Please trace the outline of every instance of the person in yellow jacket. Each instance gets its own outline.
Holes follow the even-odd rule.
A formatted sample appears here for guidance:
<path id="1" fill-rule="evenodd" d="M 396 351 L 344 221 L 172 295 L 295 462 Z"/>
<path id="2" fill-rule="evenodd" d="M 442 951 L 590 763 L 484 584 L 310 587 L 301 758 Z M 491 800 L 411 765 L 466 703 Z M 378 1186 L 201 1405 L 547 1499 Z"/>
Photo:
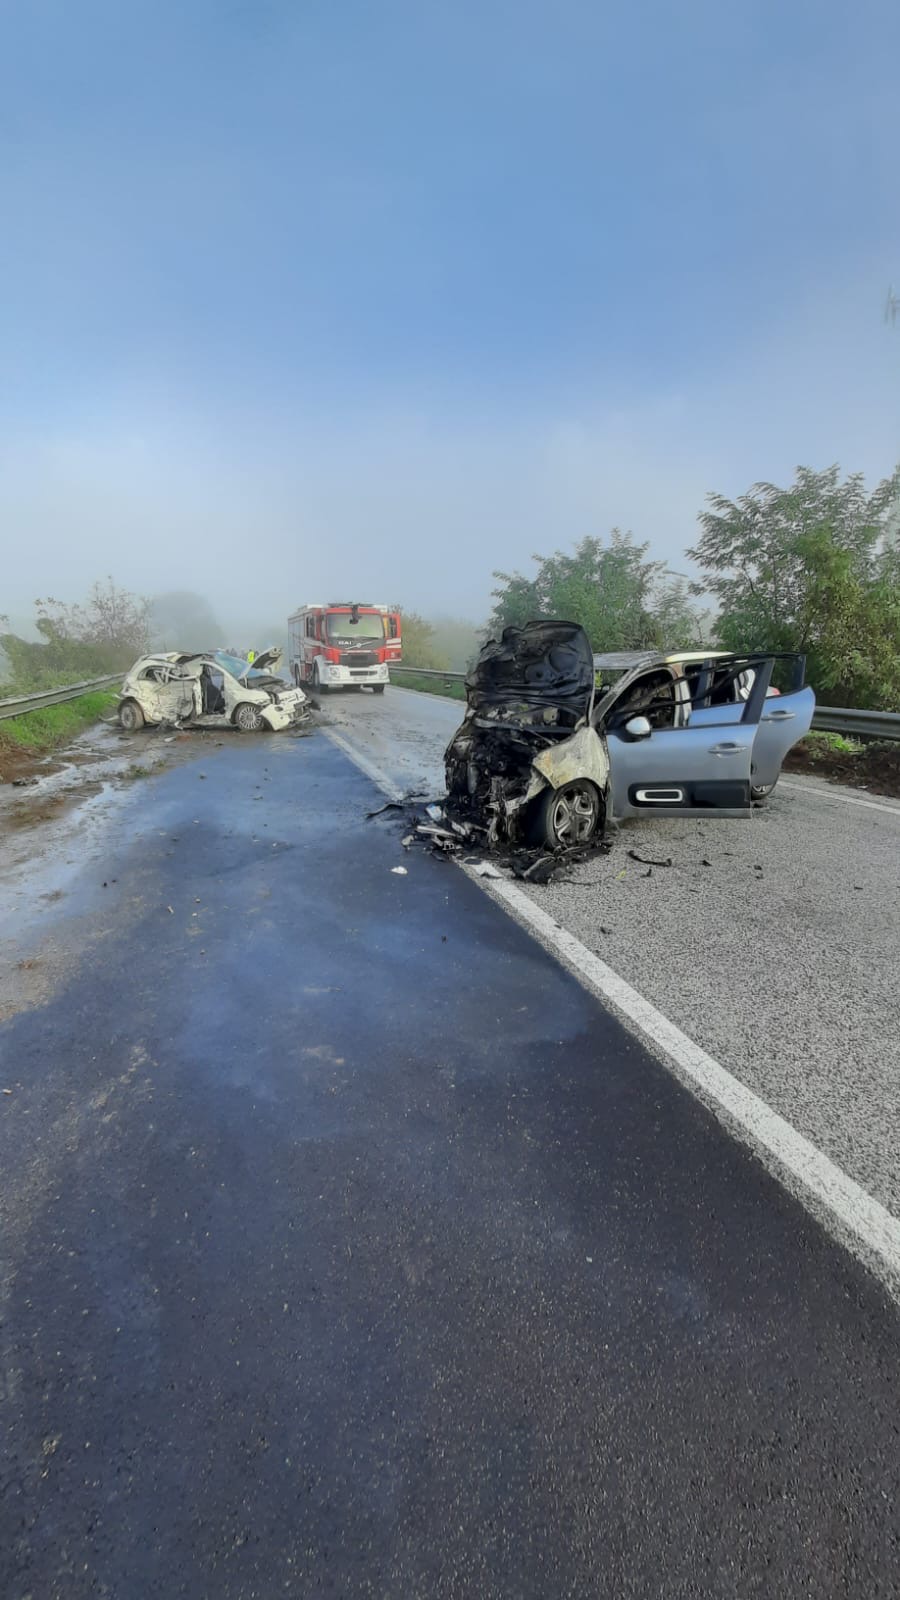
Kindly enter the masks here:
<path id="1" fill-rule="evenodd" d="M 254 649 L 250 649 L 247 654 L 247 660 L 249 665 L 253 664 L 256 658 L 256 652 Z"/>

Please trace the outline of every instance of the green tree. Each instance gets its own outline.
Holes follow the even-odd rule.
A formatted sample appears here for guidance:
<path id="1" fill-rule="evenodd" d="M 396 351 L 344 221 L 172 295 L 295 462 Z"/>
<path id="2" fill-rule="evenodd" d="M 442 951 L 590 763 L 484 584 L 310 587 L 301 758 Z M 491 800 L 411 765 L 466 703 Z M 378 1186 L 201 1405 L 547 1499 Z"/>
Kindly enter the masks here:
<path id="1" fill-rule="evenodd" d="M 436 653 L 446 660 L 447 666 L 454 671 L 464 671 L 478 652 L 483 638 L 483 629 L 466 620 L 436 614 L 430 621 L 432 633 L 432 646 Z"/>
<path id="2" fill-rule="evenodd" d="M 36 601 L 36 627 L 42 642 L 27 641 L 10 632 L 0 635 L 0 646 L 5 660 L 3 669 L 10 691 L 48 688 L 124 670 L 148 648 L 148 602 L 118 587 L 110 577 L 105 584 L 96 583 L 83 605 L 70 605 L 51 598 Z"/>
<path id="3" fill-rule="evenodd" d="M 698 648 L 705 643 L 703 624 L 695 604 L 696 586 L 684 577 L 664 577 L 653 586 L 650 602 L 650 613 L 653 625 L 653 641 L 659 648 L 669 650 Z"/>
<path id="4" fill-rule="evenodd" d="M 417 613 L 406 611 L 402 613 L 401 632 L 403 665 L 435 670 L 447 669 L 449 665 L 447 657 L 435 644 L 433 626 Z M 399 606 L 391 609 L 400 610 Z"/>
<path id="5" fill-rule="evenodd" d="M 116 585 L 111 576 L 103 583 L 95 582 L 85 602 L 81 605 L 66 604 L 51 598 L 36 600 L 37 628 L 49 640 L 68 641 L 102 649 L 125 664 L 148 649 L 150 602 L 144 598 L 136 596 Z"/>
<path id="6" fill-rule="evenodd" d="M 519 573 L 495 572 L 500 585 L 493 591 L 494 607 L 489 626 L 495 635 L 508 625 L 521 625 L 534 618 L 561 618 L 582 624 L 596 652 L 651 647 L 672 647 L 697 641 L 697 626 L 686 582 L 667 579 L 664 564 L 647 559 L 649 544 L 635 544 L 632 535 L 613 528 L 608 541 L 588 535 L 569 553 L 557 550 L 552 556 L 533 556 L 538 569 L 532 578 Z"/>
<path id="7" fill-rule="evenodd" d="M 807 653 L 810 682 L 833 703 L 900 708 L 900 558 L 892 532 L 900 488 L 900 468 L 868 495 L 862 475 L 854 474 L 842 481 L 838 465 L 819 472 L 801 467 L 789 489 L 762 482 L 734 502 L 714 493 L 709 498 L 709 509 L 700 515 L 702 536 L 689 555 L 698 562 L 722 608 L 715 628 L 720 642 L 729 649 L 798 649 Z"/>

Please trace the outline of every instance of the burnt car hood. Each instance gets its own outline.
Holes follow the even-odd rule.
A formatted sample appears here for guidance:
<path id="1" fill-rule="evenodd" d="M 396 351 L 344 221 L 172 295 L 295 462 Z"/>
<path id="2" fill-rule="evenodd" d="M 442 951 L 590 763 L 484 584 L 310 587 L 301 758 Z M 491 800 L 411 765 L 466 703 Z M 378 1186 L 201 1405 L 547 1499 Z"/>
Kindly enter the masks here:
<path id="1" fill-rule="evenodd" d="M 447 804 L 463 828 L 474 828 L 487 844 L 522 844 L 531 825 L 528 804 L 542 791 L 586 776 L 604 792 L 608 774 L 605 750 L 597 734 L 588 725 L 594 690 L 594 658 L 584 629 L 572 622 L 536 620 L 519 627 L 507 627 L 499 640 L 488 641 L 466 679 L 467 707 L 464 719 L 445 752 Z"/>
<path id="2" fill-rule="evenodd" d="M 521 627 L 507 627 L 499 640 L 491 640 L 483 648 L 466 678 L 466 695 L 469 709 L 476 714 L 506 708 L 515 721 L 514 707 L 556 707 L 576 721 L 587 714 L 594 683 L 593 655 L 585 630 L 570 621 L 531 621 Z"/>

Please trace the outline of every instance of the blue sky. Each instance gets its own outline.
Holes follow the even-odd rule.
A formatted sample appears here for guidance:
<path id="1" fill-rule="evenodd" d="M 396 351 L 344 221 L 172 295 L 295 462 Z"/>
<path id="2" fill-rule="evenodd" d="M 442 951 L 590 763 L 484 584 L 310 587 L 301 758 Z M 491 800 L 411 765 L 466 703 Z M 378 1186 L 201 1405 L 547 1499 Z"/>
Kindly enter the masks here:
<path id="1" fill-rule="evenodd" d="M 356 588 L 418 607 L 484 614 L 493 570 L 620 522 L 678 567 L 706 489 L 739 493 L 757 479 L 787 477 L 797 462 L 887 474 L 900 454 L 900 340 L 880 320 L 888 282 L 900 280 L 900 14 L 893 4 L 698 3 L 609 6 L 577 0 L 151 0 L 0 0 L 0 363 L 0 527 L 18 549 L 0 603 L 13 611 L 47 588 L 74 599 L 105 571 L 141 591 L 197 586 L 233 616 L 254 563 L 254 612 L 280 613 L 307 595 Z"/>

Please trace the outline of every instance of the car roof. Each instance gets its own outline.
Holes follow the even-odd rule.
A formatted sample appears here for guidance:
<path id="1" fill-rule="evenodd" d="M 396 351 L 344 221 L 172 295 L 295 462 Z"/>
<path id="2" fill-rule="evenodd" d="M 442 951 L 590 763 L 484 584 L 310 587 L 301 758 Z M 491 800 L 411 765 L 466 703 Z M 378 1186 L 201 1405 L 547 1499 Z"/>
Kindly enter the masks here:
<path id="1" fill-rule="evenodd" d="M 682 663 L 701 662 L 713 660 L 735 659 L 734 653 L 729 651 L 706 649 L 707 650 L 683 651 L 667 653 L 663 659 L 668 663 Z"/>
<path id="2" fill-rule="evenodd" d="M 655 650 L 642 650 L 594 654 L 594 665 L 597 670 L 614 670 L 627 671 L 643 665 L 661 664 L 679 664 L 730 659 L 735 659 L 733 652 L 710 649 L 703 650 L 667 652 Z"/>
<path id="3" fill-rule="evenodd" d="M 657 650 L 637 650 L 594 654 L 594 665 L 597 670 L 607 669 L 625 671 L 645 663 L 665 660 L 664 656 Z"/>

